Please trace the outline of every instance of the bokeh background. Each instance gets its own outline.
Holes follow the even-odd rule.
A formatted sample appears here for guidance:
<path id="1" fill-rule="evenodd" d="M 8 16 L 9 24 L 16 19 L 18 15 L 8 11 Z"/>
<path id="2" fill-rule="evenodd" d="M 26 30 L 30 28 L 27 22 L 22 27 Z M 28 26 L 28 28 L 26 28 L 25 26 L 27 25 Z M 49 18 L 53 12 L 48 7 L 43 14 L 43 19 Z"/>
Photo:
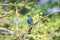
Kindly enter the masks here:
<path id="1" fill-rule="evenodd" d="M 28 32 L 29 26 L 28 21 L 27 23 L 28 17 L 29 14 L 32 18 L 33 19 L 33 23 L 34 23 L 39 20 L 42 19 L 42 20 L 37 23 L 33 26 L 32 25 L 31 34 L 28 34 L 24 35 L 23 39 L 21 39 L 21 36 L 20 39 L 18 38 L 14 40 L 59 40 L 60 40 L 60 0 L 0 0 L 0 27 L 5 28 L 5 26 L 4 26 L 6 23 L 9 24 L 9 28 L 7 28 L 11 30 L 15 33 L 11 34 L 6 34 L 8 33 L 4 31 L 6 30 L 0 30 L 0 40 L 13 40 L 16 36 L 17 38 L 16 34 L 19 34 L 19 36 L 23 35 L 24 33 Z M 46 17 L 44 16 L 47 16 L 47 17 L 45 18 L 42 17 Z M 50 15 L 48 14 L 52 14 Z M 48 16 L 47 15 L 48 15 L 50 16 Z"/>

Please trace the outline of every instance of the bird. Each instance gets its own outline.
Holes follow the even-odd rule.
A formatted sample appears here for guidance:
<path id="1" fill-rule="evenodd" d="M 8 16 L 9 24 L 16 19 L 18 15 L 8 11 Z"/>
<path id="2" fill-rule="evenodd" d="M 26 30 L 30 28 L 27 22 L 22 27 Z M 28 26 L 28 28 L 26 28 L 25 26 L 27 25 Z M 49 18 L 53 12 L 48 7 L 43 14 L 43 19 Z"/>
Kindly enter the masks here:
<path id="1" fill-rule="evenodd" d="M 29 25 L 33 25 L 33 20 L 31 16 L 29 14 L 28 16 L 28 20 L 27 21 Z"/>
<path id="2" fill-rule="evenodd" d="M 27 20 L 29 27 L 28 34 L 31 34 L 32 27 L 30 26 L 33 25 L 33 20 L 31 16 L 29 14 L 28 16 L 28 20 Z"/>

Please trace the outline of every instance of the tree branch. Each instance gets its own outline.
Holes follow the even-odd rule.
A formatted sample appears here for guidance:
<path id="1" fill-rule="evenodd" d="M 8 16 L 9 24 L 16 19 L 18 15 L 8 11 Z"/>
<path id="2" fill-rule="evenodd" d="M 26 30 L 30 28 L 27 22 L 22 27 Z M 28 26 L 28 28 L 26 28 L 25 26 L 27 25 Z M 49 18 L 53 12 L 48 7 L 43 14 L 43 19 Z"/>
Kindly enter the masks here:
<path id="1" fill-rule="evenodd" d="M 31 31 L 33 27 L 34 26 L 38 23 L 42 21 L 44 21 L 45 18 L 55 13 L 56 13 L 60 12 L 60 11 L 56 11 L 58 12 L 54 12 L 50 13 L 42 18 L 42 19 L 37 20 L 33 25 L 31 25 L 28 31 L 28 33 L 31 33 Z"/>
<path id="2" fill-rule="evenodd" d="M 5 17 L 9 17 L 15 15 L 15 13 L 11 14 L 10 13 L 8 14 L 2 14 L 4 15 L 0 16 L 0 19 Z"/>
<path id="3" fill-rule="evenodd" d="M 4 34 L 14 34 L 14 32 L 6 28 L 0 27 L 0 31 L 1 30 L 5 31 L 0 33 Z"/>

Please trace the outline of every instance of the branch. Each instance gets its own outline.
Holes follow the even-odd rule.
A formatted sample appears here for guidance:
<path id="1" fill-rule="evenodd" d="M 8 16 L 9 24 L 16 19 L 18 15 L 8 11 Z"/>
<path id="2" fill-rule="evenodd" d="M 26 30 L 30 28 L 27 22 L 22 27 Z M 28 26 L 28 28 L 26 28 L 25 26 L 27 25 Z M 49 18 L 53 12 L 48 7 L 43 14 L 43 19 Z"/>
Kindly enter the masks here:
<path id="1" fill-rule="evenodd" d="M 6 4 L 0 3 L 0 6 L 6 5 L 4 6 L 11 6 L 9 5 L 14 6 L 16 5 L 14 4 Z"/>
<path id="2" fill-rule="evenodd" d="M 0 19 L 5 17 L 9 17 L 15 15 L 15 13 L 11 14 L 10 13 L 8 14 L 2 14 L 4 15 L 0 16 Z"/>
<path id="3" fill-rule="evenodd" d="M 5 34 L 14 34 L 14 32 L 6 28 L 0 27 L 0 30 L 4 30 L 0 33 Z M 3 31 L 4 31 L 4 32 L 3 33 Z"/>
<path id="4" fill-rule="evenodd" d="M 6 4 L 0 3 L 0 6 L 4 6 L 2 5 L 9 6 L 16 6 L 16 4 L 10 3 L 11 4 Z M 17 6 L 21 6 L 27 4 L 37 3 L 39 2 L 31 2 L 29 3 L 28 1 L 23 4 L 17 4 Z"/>
<path id="5" fill-rule="evenodd" d="M 32 32 L 31 31 L 33 27 L 34 26 L 38 23 L 45 20 L 45 18 L 55 13 L 60 12 L 60 11 L 56 11 L 58 12 L 54 12 L 50 13 L 42 18 L 42 19 L 37 20 L 33 25 L 31 25 L 28 31 L 28 34 Z"/>
<path id="6" fill-rule="evenodd" d="M 53 13 L 57 13 L 60 12 L 60 11 L 56 11 L 58 12 L 54 12 L 50 13 L 42 18 L 42 19 L 37 20 L 32 26 L 36 25 L 38 22 L 44 21 L 45 18 L 49 16 L 55 14 Z"/>

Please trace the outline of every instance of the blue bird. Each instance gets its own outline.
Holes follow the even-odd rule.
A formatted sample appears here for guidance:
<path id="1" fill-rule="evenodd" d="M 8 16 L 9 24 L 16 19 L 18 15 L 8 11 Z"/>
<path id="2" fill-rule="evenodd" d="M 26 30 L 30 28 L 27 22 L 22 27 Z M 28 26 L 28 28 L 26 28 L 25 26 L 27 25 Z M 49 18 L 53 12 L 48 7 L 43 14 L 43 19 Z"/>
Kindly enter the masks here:
<path id="1" fill-rule="evenodd" d="M 29 25 L 33 25 L 33 20 L 31 16 L 29 14 L 28 16 L 28 20 L 27 21 Z"/>
<path id="2" fill-rule="evenodd" d="M 28 35 L 29 34 L 31 34 L 31 29 L 32 29 L 31 25 L 33 25 L 33 20 L 31 16 L 29 14 L 28 16 L 28 20 L 27 21 L 29 25 Z"/>

